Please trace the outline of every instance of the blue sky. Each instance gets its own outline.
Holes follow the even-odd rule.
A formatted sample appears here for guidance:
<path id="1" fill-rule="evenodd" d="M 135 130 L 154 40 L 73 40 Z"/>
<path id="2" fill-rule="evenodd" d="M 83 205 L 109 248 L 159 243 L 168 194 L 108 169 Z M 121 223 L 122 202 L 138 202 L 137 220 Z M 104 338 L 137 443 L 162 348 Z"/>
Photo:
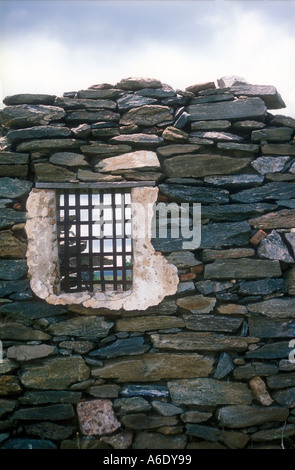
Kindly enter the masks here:
<path id="1" fill-rule="evenodd" d="M 156 78 L 176 88 L 183 89 L 192 84 L 215 80 L 226 75 L 237 75 L 243 77 L 250 83 L 276 86 L 288 107 L 277 112 L 295 117 L 295 1 L 289 0 L 80 0 L 0 0 L 0 103 L 5 96 L 20 93 L 51 93 L 60 96 L 66 91 L 77 91 L 98 83 L 115 83 L 129 76 Z"/>

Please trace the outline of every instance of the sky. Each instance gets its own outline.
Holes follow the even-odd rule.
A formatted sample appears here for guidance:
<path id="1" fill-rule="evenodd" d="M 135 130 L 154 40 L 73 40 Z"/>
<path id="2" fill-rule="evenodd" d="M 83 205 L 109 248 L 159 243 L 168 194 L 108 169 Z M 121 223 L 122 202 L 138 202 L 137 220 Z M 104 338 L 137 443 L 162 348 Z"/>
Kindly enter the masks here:
<path id="1" fill-rule="evenodd" d="M 287 0 L 0 0 L 0 107 L 5 96 L 21 93 L 45 93 L 62 96 L 64 92 L 83 90 L 95 84 L 107 83 L 114 84 L 127 77 L 142 77 L 155 78 L 175 89 L 184 89 L 190 85 L 217 80 L 224 76 L 236 75 L 253 84 L 275 86 L 286 104 L 286 108 L 270 112 L 295 117 L 295 1 Z"/>

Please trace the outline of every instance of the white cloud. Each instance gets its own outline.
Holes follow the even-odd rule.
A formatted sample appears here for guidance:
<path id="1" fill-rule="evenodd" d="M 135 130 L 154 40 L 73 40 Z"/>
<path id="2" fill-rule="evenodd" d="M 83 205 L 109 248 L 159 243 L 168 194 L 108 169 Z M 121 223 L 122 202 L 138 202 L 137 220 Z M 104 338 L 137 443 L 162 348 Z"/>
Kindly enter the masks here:
<path id="1" fill-rule="evenodd" d="M 141 21 L 132 32 L 130 42 L 126 41 L 129 31 L 125 29 L 124 42 L 120 41 L 120 35 L 112 34 L 119 21 L 123 33 L 122 20 L 114 15 L 110 24 L 109 18 L 99 17 L 100 35 L 95 35 L 95 22 L 89 25 L 89 36 L 85 35 L 85 25 L 83 26 L 84 36 L 80 35 L 76 22 L 71 26 L 76 32 L 74 37 L 69 22 L 65 22 L 65 34 L 51 35 L 49 27 L 41 30 L 37 26 L 22 36 L 21 40 L 15 36 L 7 37 L 4 43 L 2 75 L 3 96 L 24 92 L 40 92 L 61 95 L 65 91 L 78 90 L 97 83 L 109 82 L 114 83 L 128 76 L 145 76 L 157 78 L 175 88 L 183 89 L 191 84 L 209 81 L 215 81 L 222 76 L 231 74 L 242 76 L 251 83 L 270 85 L 276 86 L 287 105 L 287 109 L 277 112 L 295 116 L 295 87 L 293 78 L 295 74 L 295 36 L 293 30 L 283 27 L 268 16 L 264 15 L 262 10 L 251 8 L 251 2 L 208 2 L 211 6 L 203 10 L 197 8 L 197 4 L 204 2 L 184 2 L 187 15 L 192 13 L 184 23 L 185 14 L 181 15 L 180 32 L 169 26 L 169 4 L 179 2 L 165 2 L 168 6 L 166 13 L 167 23 L 163 24 L 164 31 L 159 29 L 161 22 L 157 21 L 157 28 L 150 28 L 150 36 L 146 32 L 150 25 L 144 22 L 143 14 L 135 17 Z M 157 14 L 157 2 L 147 2 L 150 6 Z M 132 15 L 132 8 L 125 15 Z M 76 39 L 68 41 L 69 36 Z M 150 13 L 149 20 L 154 16 Z M 175 16 L 175 6 L 172 10 Z"/>

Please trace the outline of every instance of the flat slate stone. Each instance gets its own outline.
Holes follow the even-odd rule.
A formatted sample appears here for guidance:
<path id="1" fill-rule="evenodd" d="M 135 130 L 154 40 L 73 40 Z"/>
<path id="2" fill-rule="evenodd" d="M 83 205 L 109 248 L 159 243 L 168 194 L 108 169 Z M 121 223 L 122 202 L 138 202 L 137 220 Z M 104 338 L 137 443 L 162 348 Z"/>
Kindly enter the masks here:
<path id="1" fill-rule="evenodd" d="M 122 154 L 128 152 L 132 150 L 132 146 L 122 144 L 114 145 L 104 143 L 100 142 L 90 142 L 90 145 L 82 145 L 81 148 L 82 153 L 86 156 L 93 157 L 109 157 Z"/>
<path id="2" fill-rule="evenodd" d="M 274 115 L 270 122 L 270 125 L 277 126 L 285 126 L 290 127 L 293 129 L 295 129 L 295 119 L 291 117 L 283 115 Z"/>
<path id="3" fill-rule="evenodd" d="M 149 350 L 149 346 L 146 344 L 144 344 L 144 339 L 141 335 L 137 337 L 133 337 L 125 339 L 118 339 L 113 343 L 109 345 L 96 350 L 90 352 L 89 356 L 94 356 L 102 358 L 111 358 L 120 356 L 142 354 Z"/>
<path id="4" fill-rule="evenodd" d="M 22 105 L 17 105 L 9 106 L 5 108 L 0 111 L 0 119 L 3 125 L 9 128 L 14 128 L 29 127 L 33 125 L 47 125 L 53 121 L 57 121 L 63 119 L 65 115 L 65 111 L 61 108 L 53 106 L 37 105 L 30 105 L 24 104 Z"/>
<path id="5" fill-rule="evenodd" d="M 250 188 L 248 187 L 259 186 L 264 181 L 264 177 L 259 175 L 245 174 L 239 174 L 235 175 L 213 176 L 208 176 L 204 178 L 204 182 L 209 185 L 231 189 Z"/>
<path id="6" fill-rule="evenodd" d="M 261 146 L 262 155 L 276 155 L 291 156 L 295 156 L 295 146 L 291 144 L 266 144 Z"/>
<path id="7" fill-rule="evenodd" d="M 161 193 L 168 198 L 173 201 L 179 202 L 198 203 L 227 203 L 229 200 L 229 194 L 227 190 L 211 188 L 198 187 L 194 187 L 186 185 L 172 184 L 160 184 L 159 187 Z"/>
<path id="8" fill-rule="evenodd" d="M 238 428 L 244 428 L 252 426 L 255 426 L 270 422 L 282 422 L 286 420 L 288 416 L 288 410 L 283 408 L 271 406 L 272 407 L 252 407 L 244 404 L 239 406 L 228 406 L 220 409 L 218 413 L 218 419 L 223 426 L 228 427 L 233 429 Z"/>
<path id="9" fill-rule="evenodd" d="M 7 198 L 16 199 L 20 198 L 24 196 L 29 192 L 33 185 L 30 181 L 26 181 L 17 179 L 18 178 L 2 177 L 4 178 L 0 178 L 0 198 Z"/>
<path id="10" fill-rule="evenodd" d="M 248 348 L 248 339 L 241 336 L 229 336 L 212 332 L 201 332 L 183 331 L 178 333 L 170 333 L 152 334 L 151 338 L 153 345 L 155 348 L 179 351 L 221 351 L 225 350 L 230 351 L 246 351 Z"/>
<path id="11" fill-rule="evenodd" d="M 195 315 L 183 315 L 186 327 L 190 330 L 199 331 L 212 331 L 224 333 L 237 333 L 237 331 L 241 326 L 243 322 L 243 318 L 233 318 L 232 316 L 224 315 L 208 315 L 199 314 Z"/>
<path id="12" fill-rule="evenodd" d="M 265 295 L 270 294 L 274 292 L 284 292 L 285 286 L 284 279 L 276 278 L 278 279 L 269 278 L 265 278 L 267 279 L 263 279 L 255 281 L 244 281 L 240 282 L 239 287 L 239 292 L 244 295 Z"/>
<path id="13" fill-rule="evenodd" d="M 246 352 L 246 358 L 251 359 L 269 360 L 272 359 L 283 359 L 287 358 L 290 352 L 289 341 L 285 342 L 286 341 L 281 341 L 270 344 L 267 344 L 255 350 Z"/>
<path id="14" fill-rule="evenodd" d="M 278 298 L 269 299 L 261 302 L 252 303 L 248 305 L 249 312 L 258 313 L 266 316 L 271 318 L 282 317 L 284 318 L 295 317 L 295 297 L 280 297 Z"/>
<path id="15" fill-rule="evenodd" d="M 197 154 L 199 155 L 182 155 L 173 157 L 164 161 L 163 168 L 164 173 L 169 177 L 190 177 L 197 178 L 209 176 L 224 175 L 228 175 L 238 173 L 247 168 L 251 160 L 248 158 L 232 158 L 226 156 Z"/>
<path id="16" fill-rule="evenodd" d="M 200 248 L 204 249 L 207 248 L 214 248 L 219 249 L 222 247 L 237 245 L 244 245 L 248 244 L 250 236 L 250 228 L 249 224 L 245 221 L 241 222 L 223 223 L 211 223 L 207 225 L 202 225 L 201 234 L 201 243 Z"/>
<path id="17" fill-rule="evenodd" d="M 42 340 L 46 341 L 51 339 L 51 336 L 41 330 L 33 329 L 19 323 L 10 321 L 9 323 L 0 323 L 0 333 L 2 340 L 7 340 L 30 341 L 36 340 L 40 341 Z M 6 304 L 9 305 L 11 304 Z"/>
<path id="18" fill-rule="evenodd" d="M 51 441 L 47 439 L 43 439 L 23 438 L 14 438 L 10 439 L 0 446 L 1 449 L 57 449 L 57 446 Z"/>
<path id="19" fill-rule="evenodd" d="M 0 309 L 0 313 L 4 314 L 8 314 L 10 318 L 14 318 L 21 321 L 26 322 L 30 322 L 39 318 L 52 317 L 62 315 L 67 312 L 64 307 L 51 305 L 45 302 L 40 302 L 33 300 L 35 301 L 21 302 L 15 302 L 3 305 Z"/>
<path id="20" fill-rule="evenodd" d="M 115 112 L 111 110 L 104 109 L 98 110 L 83 110 L 69 111 L 66 115 L 66 121 L 69 123 L 81 122 L 84 123 L 93 123 L 101 121 L 106 122 L 104 121 L 118 122 L 120 118 L 120 114 Z"/>
<path id="21" fill-rule="evenodd" d="M 250 119 L 264 119 L 266 112 L 266 107 L 264 102 L 259 98 L 250 98 L 246 99 L 238 99 L 234 101 L 223 102 L 192 105 L 188 106 L 188 111 L 191 121 L 216 120 L 227 120 Z"/>
<path id="22" fill-rule="evenodd" d="M 120 121 L 120 124 L 123 125 L 135 124 L 141 126 L 151 126 L 163 124 L 168 124 L 173 122 L 173 117 L 171 109 L 167 106 L 157 105 L 146 105 L 140 107 L 131 109 L 125 113 L 123 115 Z"/>
<path id="23" fill-rule="evenodd" d="M 74 411 L 72 405 L 68 404 L 54 404 L 41 407 L 36 407 L 38 406 L 27 408 L 19 409 L 14 412 L 13 417 L 14 419 L 27 421 L 28 420 L 33 420 L 44 421 L 48 420 L 50 421 L 72 419 L 74 416 Z"/>
<path id="24" fill-rule="evenodd" d="M 137 170 L 141 170 L 145 169 L 154 170 L 160 169 L 160 163 L 157 156 L 155 152 L 144 150 L 139 150 L 137 151 L 103 159 L 102 161 L 95 166 L 100 172 L 105 173 L 115 171 L 128 170 L 132 169 Z"/>
<path id="25" fill-rule="evenodd" d="M 90 167 L 90 164 L 86 161 L 84 156 L 83 155 L 71 152 L 57 152 L 59 153 L 55 153 L 50 157 L 49 162 L 58 165 L 62 165 L 70 167 L 77 167 L 75 166 L 84 167 Z"/>
<path id="26" fill-rule="evenodd" d="M 0 262 L 0 279 L 11 281 L 19 280 L 20 279 L 24 277 L 27 273 L 28 269 L 26 260 L 9 260 L 1 259 Z"/>
<path id="27" fill-rule="evenodd" d="M 25 141 L 17 145 L 17 151 L 23 152 L 32 151 L 56 152 L 57 151 L 76 149 L 80 148 L 81 145 L 85 144 L 85 141 L 76 139 L 66 138 L 64 139 L 60 138 L 55 139 L 37 139 Z"/>
<path id="28" fill-rule="evenodd" d="M 0 231 L 0 258 L 9 259 L 22 259 L 26 257 L 27 244 L 23 242 L 14 236 L 11 230 Z"/>
<path id="29" fill-rule="evenodd" d="M 135 133 L 135 134 L 128 135 L 130 134 L 119 135 L 114 137 L 110 139 L 109 143 L 120 143 L 127 144 L 131 145 L 135 147 L 144 147 L 146 150 L 146 146 L 153 147 L 153 148 L 163 144 L 164 140 L 163 138 L 158 136 L 154 134 Z"/>
<path id="30" fill-rule="evenodd" d="M 61 391 L 49 390 L 44 391 L 28 391 L 18 399 L 23 405 L 41 405 L 53 403 L 62 404 L 66 403 L 71 404 L 77 404 L 80 400 L 81 396 L 81 392 L 67 391 L 63 390 Z"/>
<path id="31" fill-rule="evenodd" d="M 130 90 L 134 91 L 149 88 L 155 89 L 163 87 L 162 86 L 162 84 L 159 80 L 151 78 L 137 77 L 129 77 L 124 79 L 123 79 L 115 85 L 117 86 L 115 87 L 124 90 Z"/>
<path id="32" fill-rule="evenodd" d="M 55 165 L 50 163 L 35 163 L 34 167 L 36 175 L 37 181 L 48 182 L 72 182 L 76 180 L 76 173 L 60 166 Z"/>
<path id="33" fill-rule="evenodd" d="M 269 211 L 273 211 L 277 206 L 265 203 L 254 203 L 252 204 L 239 204 L 221 205 L 217 205 L 208 206 L 202 205 L 201 210 L 202 218 L 206 219 L 208 218 L 214 221 L 235 221 L 235 222 L 247 219 L 263 214 Z"/>
<path id="34" fill-rule="evenodd" d="M 217 260 L 212 263 L 205 266 L 204 279 L 256 279 L 268 277 L 277 277 L 281 276 L 281 270 L 279 261 L 275 260 L 259 260 L 244 258 L 239 259 Z"/>
<path id="35" fill-rule="evenodd" d="M 26 214 L 25 212 L 17 211 L 13 209 L 9 208 L 3 208 L 5 209 L 0 209 L 0 229 L 5 229 L 10 227 L 16 224 L 22 223 L 26 221 Z"/>
<path id="36" fill-rule="evenodd" d="M 118 98 L 117 102 L 119 110 L 122 111 L 126 111 L 132 108 L 133 108 L 146 105 L 155 104 L 159 101 L 158 100 L 150 97 L 146 97 L 138 95 L 132 94 L 124 94 L 122 97 Z"/>
<path id="37" fill-rule="evenodd" d="M 133 357 L 106 361 L 103 367 L 92 369 L 92 376 L 107 379 L 115 379 L 119 382 L 152 382 L 167 379 L 189 377 L 206 377 L 211 373 L 213 366 L 213 359 L 205 357 L 195 353 L 187 354 L 175 354 L 155 353 L 151 354 L 147 353 L 142 355 Z"/>
<path id="38" fill-rule="evenodd" d="M 208 378 L 200 378 L 196 379 L 191 379 L 177 380 L 168 382 L 168 388 L 174 405 L 191 405 L 210 406 L 227 405 L 250 404 L 252 400 L 252 395 L 246 384 L 234 382 L 222 382 L 216 379 Z"/>
<path id="39" fill-rule="evenodd" d="M 93 339 L 102 338 L 108 335 L 108 333 L 113 324 L 112 322 L 106 322 L 102 317 L 90 316 L 85 317 L 78 317 L 56 323 L 52 324 L 48 329 L 49 333 L 56 336 L 62 336 L 67 335 L 81 337 L 79 338 Z"/>
<path id="40" fill-rule="evenodd" d="M 60 107 L 66 110 L 85 109 L 90 110 L 101 109 L 105 109 L 116 110 L 116 102 L 111 100 L 103 99 L 83 99 L 75 98 L 75 99 L 64 97 L 58 97 L 55 101 L 55 105 Z"/>
<path id="41" fill-rule="evenodd" d="M 283 209 L 276 212 L 271 212 L 258 217 L 253 218 L 249 220 L 249 224 L 254 227 L 258 229 L 265 229 L 263 230 L 278 228 L 293 228 L 295 219 L 295 209 Z"/>
<path id="42" fill-rule="evenodd" d="M 292 137 L 292 135 L 294 131 L 294 129 L 286 127 L 278 127 L 270 128 L 271 127 L 260 130 L 254 130 L 251 135 L 251 140 L 254 142 L 268 141 L 269 142 L 282 142 L 289 141 Z"/>
<path id="43" fill-rule="evenodd" d="M 259 145 L 242 143 L 228 142 L 222 143 L 224 142 L 218 142 L 217 144 L 217 148 L 224 154 L 234 157 L 249 157 L 254 158 L 258 153 L 260 149 Z"/>
<path id="44" fill-rule="evenodd" d="M 263 318 L 254 316 L 249 316 L 248 320 L 249 330 L 251 335 L 261 338 L 291 338 L 294 336 L 295 320 L 290 320 L 284 319 L 280 320 L 276 319 Z"/>
<path id="45" fill-rule="evenodd" d="M 23 94 L 17 94 L 5 97 L 3 101 L 4 104 L 9 105 L 31 104 L 41 104 L 45 105 L 54 103 L 56 97 L 55 95 L 45 94 L 34 94 L 26 93 L 28 94 L 21 93 Z"/>
<path id="46" fill-rule="evenodd" d="M 201 147 L 200 145 L 192 144 L 187 144 L 183 143 L 185 144 L 171 144 L 158 148 L 157 151 L 158 154 L 163 157 L 170 157 L 176 155 L 187 154 L 192 153 L 196 153 Z"/>
<path id="47" fill-rule="evenodd" d="M 10 142 L 15 142 L 25 140 L 35 139 L 39 139 L 43 138 L 46 139 L 50 138 L 71 137 L 71 130 L 66 127 L 59 127 L 53 126 L 47 125 L 49 126 L 35 126 L 25 129 L 12 130 L 7 133 L 7 137 Z"/>
<path id="48" fill-rule="evenodd" d="M 63 390 L 75 382 L 80 382 L 89 378 L 90 370 L 83 360 L 81 356 L 73 356 L 69 357 L 61 357 L 50 359 L 45 359 L 41 365 L 35 365 L 22 372 L 20 379 L 22 383 L 26 388 L 44 390 Z M 60 417 L 56 419 L 64 419 Z"/>
<path id="49" fill-rule="evenodd" d="M 232 201 L 236 202 L 249 203 L 257 202 L 265 200 L 276 200 L 295 198 L 295 183 L 276 182 L 272 182 L 257 188 L 246 189 L 235 194 L 231 196 Z"/>
<path id="50" fill-rule="evenodd" d="M 28 164 L 29 160 L 29 155 L 25 153 L 24 154 L 20 153 L 12 152 L 1 152 L 0 157 L 0 165 L 24 165 Z"/>
<path id="51" fill-rule="evenodd" d="M 254 85 L 246 83 L 240 84 L 234 83 L 230 88 L 230 92 L 238 96 L 260 97 L 265 103 L 268 109 L 278 109 L 285 108 L 286 106 L 280 95 L 274 86 L 262 85 Z"/>
<path id="52" fill-rule="evenodd" d="M 122 93 L 122 90 L 113 87 L 109 88 L 100 88 L 90 87 L 89 89 L 85 90 L 81 90 L 77 92 L 77 97 L 83 99 L 115 99 L 119 97 Z"/>
<path id="53" fill-rule="evenodd" d="M 9 296 L 11 298 L 21 297 L 24 296 L 24 298 L 32 298 L 32 296 L 30 292 L 30 286 L 29 279 L 23 279 L 25 280 L 7 281 L 0 281 L 0 297 L 5 297 Z"/>

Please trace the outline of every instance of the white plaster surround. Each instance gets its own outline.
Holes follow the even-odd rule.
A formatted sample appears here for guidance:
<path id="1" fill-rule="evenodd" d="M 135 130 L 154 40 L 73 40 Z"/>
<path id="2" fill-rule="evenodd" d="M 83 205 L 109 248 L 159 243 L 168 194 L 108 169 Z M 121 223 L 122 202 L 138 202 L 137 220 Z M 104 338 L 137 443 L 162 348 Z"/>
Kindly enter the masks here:
<path id="1" fill-rule="evenodd" d="M 106 308 L 112 310 L 144 310 L 151 306 L 158 305 L 165 297 L 176 293 L 179 280 L 176 266 L 169 264 L 165 257 L 160 253 L 156 252 L 151 242 L 153 212 L 149 209 L 157 201 L 158 187 L 135 187 L 131 189 L 132 211 L 133 267 L 133 284 L 130 290 L 123 292 L 98 292 L 64 293 L 60 292 L 58 251 L 56 217 L 56 202 L 55 191 L 50 189 L 33 189 L 29 195 L 27 202 L 27 212 L 26 231 L 28 239 L 27 258 L 29 278 L 32 290 L 37 296 L 50 304 L 58 305 L 79 304 L 89 308 Z M 139 211 L 135 203 L 139 204 L 145 208 Z M 142 229 L 145 225 L 144 236 Z"/>

